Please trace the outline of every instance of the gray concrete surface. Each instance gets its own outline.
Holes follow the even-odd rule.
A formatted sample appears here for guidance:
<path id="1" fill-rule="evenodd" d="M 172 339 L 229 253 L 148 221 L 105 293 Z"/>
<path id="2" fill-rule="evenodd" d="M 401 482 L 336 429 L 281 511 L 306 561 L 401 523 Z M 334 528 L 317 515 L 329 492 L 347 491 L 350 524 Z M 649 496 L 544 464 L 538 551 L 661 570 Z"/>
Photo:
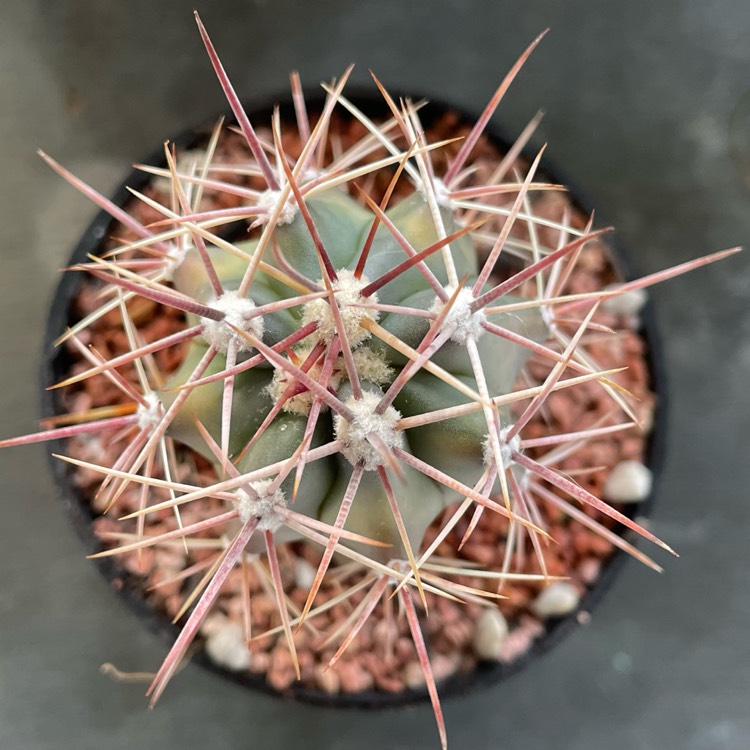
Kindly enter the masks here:
<path id="1" fill-rule="evenodd" d="M 28 431 L 37 416 L 37 368 L 44 308 L 70 247 L 92 216 L 92 208 L 42 165 L 33 150 L 41 146 L 81 176 L 108 192 L 130 163 L 188 124 L 201 120 L 223 104 L 191 19 L 197 3 L 240 93 L 250 98 L 279 90 L 295 66 L 311 84 L 337 73 L 352 60 L 359 64 L 354 80 L 365 83 L 369 67 L 394 88 L 437 94 L 477 110 L 527 41 L 548 25 L 553 29 L 514 87 L 502 111 L 502 122 L 516 132 L 540 106 L 548 112 L 540 137 L 550 142 L 550 153 L 586 190 L 645 272 L 748 240 L 750 119 L 741 103 L 750 88 L 750 6 L 744 0 L 583 0 L 519 2 L 466 0 L 272 2 L 107 0 L 4 0 L 0 9 L 0 322 L 0 410 L 3 436 Z M 532 669 L 504 686 L 444 706 L 453 750 L 740 750 L 750 747 L 750 544 L 748 379 L 750 375 L 750 257 L 746 254 L 654 291 L 671 385 L 669 454 L 653 528 L 683 553 L 660 577 L 631 563 L 591 623 Z M 141 686 L 113 684 L 97 672 L 105 660 L 129 670 L 153 669 L 166 651 L 114 597 L 82 554 L 72 530 L 55 502 L 42 447 L 0 453 L 0 748 L 7 750 L 165 748 L 436 748 L 437 740 L 429 708 L 373 715 L 313 709 L 249 693 L 191 666 L 175 680 L 156 711 L 146 711 Z M 729 129 L 734 114 L 735 128 L 731 154 Z"/>

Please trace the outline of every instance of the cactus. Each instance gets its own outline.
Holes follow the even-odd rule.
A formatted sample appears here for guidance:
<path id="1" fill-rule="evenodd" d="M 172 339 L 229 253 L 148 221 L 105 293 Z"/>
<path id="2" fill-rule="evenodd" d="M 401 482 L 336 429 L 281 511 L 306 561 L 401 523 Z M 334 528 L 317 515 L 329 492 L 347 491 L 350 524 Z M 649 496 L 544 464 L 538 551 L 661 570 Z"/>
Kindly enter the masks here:
<path id="1" fill-rule="evenodd" d="M 232 570 L 250 553 L 265 553 L 288 648 L 296 660 L 293 629 L 316 614 L 316 596 L 329 569 L 346 559 L 368 573 L 368 588 L 335 662 L 381 599 L 396 594 L 410 627 L 433 706 L 443 747 L 446 741 L 439 700 L 415 605 L 425 606 L 425 593 L 482 601 L 492 608 L 497 591 L 462 587 L 449 569 L 425 574 L 440 540 L 463 518 L 471 516 L 467 537 L 485 512 L 504 515 L 515 532 L 508 539 L 506 561 L 524 533 L 537 550 L 547 535 L 534 511 L 534 488 L 550 486 L 571 514 L 576 502 L 588 505 L 668 551 L 666 543 L 525 450 L 523 430 L 552 391 L 594 381 L 608 393 L 623 419 L 550 440 L 549 444 L 581 441 L 632 426 L 637 418 L 613 371 L 601 371 L 581 342 L 599 305 L 732 253 L 728 250 L 612 289 L 562 296 L 561 284 L 586 246 L 608 231 L 552 224 L 562 240 L 554 250 L 535 241 L 531 194 L 560 188 L 536 177 L 541 151 L 521 179 L 511 183 L 498 174 L 482 187 L 461 188 L 470 155 L 505 91 L 541 38 L 532 43 L 504 79 L 483 114 L 439 176 L 431 157 L 452 142 L 425 143 L 417 105 L 405 100 L 399 107 L 378 84 L 392 112 L 388 123 L 373 124 L 342 94 L 349 72 L 330 86 L 324 108 L 312 127 L 296 75 L 292 80 L 302 154 L 294 161 L 286 155 L 278 111 L 271 124 L 272 143 L 260 139 L 241 106 L 202 24 L 197 20 L 207 51 L 252 155 L 241 168 L 263 182 L 263 190 L 249 190 L 212 177 L 209 167 L 222 127 L 219 123 L 202 155 L 188 161 L 166 147 L 166 168 L 143 167 L 170 184 L 170 206 L 136 192 L 163 220 L 146 227 L 44 156 L 51 166 L 126 226 L 136 238 L 112 253 L 80 266 L 106 285 L 102 306 L 70 329 L 62 339 L 82 353 L 91 366 L 63 381 L 61 387 L 103 374 L 124 394 L 131 407 L 89 414 L 87 421 L 1 442 L 8 446 L 53 438 L 123 432 L 130 439 L 114 467 L 65 458 L 103 476 L 100 494 L 109 506 L 134 483 L 141 488 L 137 536 L 99 555 L 119 554 L 202 533 L 231 536 L 149 691 L 152 703 L 159 698 Z M 321 545 L 323 554 L 303 610 L 295 615 L 284 598 L 276 546 L 300 538 Z M 139 341 L 128 306 L 137 296 L 184 312 L 185 329 L 148 344 Z M 81 343 L 87 326 L 119 309 L 132 351 L 108 361 Z M 344 107 L 365 126 L 366 136 L 345 153 L 329 158 L 327 130 L 335 107 Z M 216 480 L 209 486 L 177 477 L 172 458 L 174 444 L 188 446 L 213 464 Z M 526 222 L 533 238 L 521 268 L 500 280 L 494 275 L 501 255 L 510 251 L 515 223 Z M 152 373 L 152 354 L 180 344 L 187 348 L 181 365 L 164 384 Z M 532 353 L 554 363 L 543 383 L 520 389 L 519 379 Z M 379 204 L 356 183 L 379 170 L 393 175 Z M 216 512 L 196 524 L 183 526 L 179 512 L 186 504 L 210 501 Z M 238 207 L 203 209 L 200 196 L 208 188 L 240 197 Z M 255 234 L 237 243 L 225 239 L 221 228 L 240 219 L 250 220 Z M 145 534 L 147 521 L 173 512 L 175 529 L 156 535 Z M 476 249 L 484 223 L 505 216 L 483 256 Z M 436 541 L 424 548 L 425 530 L 442 514 L 447 519 Z M 614 542 L 654 569 L 658 564 L 617 535 Z M 559 320 L 573 309 L 581 313 L 574 333 L 568 336 Z M 124 380 L 117 368 L 135 364 L 140 387 Z M 410 194 L 396 202 L 391 195 L 400 180 L 413 185 Z M 512 198 L 505 207 L 490 200 L 504 191 Z M 373 161 L 370 155 L 379 147 L 386 155 Z M 168 495 L 155 503 L 150 492 Z M 494 580 L 510 573 L 507 564 Z"/>

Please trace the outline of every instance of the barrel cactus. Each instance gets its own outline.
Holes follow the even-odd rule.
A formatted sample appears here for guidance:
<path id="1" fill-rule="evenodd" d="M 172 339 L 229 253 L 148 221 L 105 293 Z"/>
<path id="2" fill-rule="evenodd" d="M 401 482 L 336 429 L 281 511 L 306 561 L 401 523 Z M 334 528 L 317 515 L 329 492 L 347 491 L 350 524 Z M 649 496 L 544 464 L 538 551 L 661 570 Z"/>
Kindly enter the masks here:
<path id="1" fill-rule="evenodd" d="M 212 158 L 221 124 L 203 151 L 186 159 L 167 147 L 166 167 L 147 170 L 170 181 L 168 206 L 136 193 L 164 218 L 146 227 L 47 158 L 52 166 L 136 235 L 105 257 L 92 257 L 85 269 L 106 285 L 102 306 L 68 331 L 63 339 L 80 350 L 91 366 L 59 385 L 104 375 L 132 401 L 132 408 L 4 442 L 5 446 L 52 438 L 125 431 L 129 439 L 114 467 L 66 458 L 103 476 L 101 492 L 110 505 L 133 484 L 140 486 L 139 535 L 100 554 L 117 554 L 213 531 L 229 540 L 193 598 L 185 626 L 148 691 L 155 703 L 181 661 L 230 573 L 250 554 L 265 554 L 289 651 L 295 653 L 294 629 L 316 613 L 316 594 L 330 567 L 345 559 L 368 571 L 368 589 L 334 662 L 382 598 L 396 595 L 409 623 L 444 745 L 446 731 L 415 604 L 424 603 L 424 592 L 493 604 L 498 590 L 468 589 L 453 580 L 450 569 L 424 574 L 439 543 L 462 518 L 469 518 L 467 538 L 484 512 L 506 516 L 517 540 L 526 533 L 538 546 L 546 537 L 528 486 L 540 483 L 598 510 L 667 550 L 667 545 L 561 473 L 526 454 L 522 431 L 552 391 L 595 380 L 625 416 L 620 422 L 560 437 L 559 442 L 578 441 L 633 425 L 634 409 L 611 371 L 601 371 L 582 344 L 598 305 L 727 254 L 721 253 L 613 289 L 563 296 L 560 286 L 586 245 L 607 231 L 554 225 L 562 239 L 555 249 L 533 241 L 520 267 L 500 280 L 494 272 L 518 222 L 536 223 L 528 208 L 534 192 L 559 189 L 536 176 L 541 153 L 514 183 L 500 173 L 480 187 L 463 188 L 469 156 L 503 95 L 539 39 L 523 53 L 445 169 L 438 174 L 431 156 L 449 142 L 426 143 L 416 103 L 395 103 L 381 87 L 392 114 L 387 123 L 373 123 L 342 95 L 348 73 L 330 86 L 324 108 L 312 125 L 296 77 L 292 86 L 302 151 L 294 161 L 286 155 L 278 111 L 266 137 L 260 137 L 244 112 L 199 18 L 204 44 L 252 155 L 240 169 L 263 182 L 263 190 L 241 188 L 211 176 Z M 295 613 L 284 598 L 275 546 L 301 538 L 320 544 L 324 552 L 303 609 Z M 183 311 L 184 330 L 146 344 L 139 340 L 127 306 L 136 296 Z M 119 309 L 132 350 L 109 360 L 86 348 L 81 337 L 96 319 Z M 331 157 L 328 129 L 333 108 L 344 106 L 367 131 L 354 147 Z M 208 487 L 177 475 L 171 459 L 175 444 L 188 446 L 214 465 L 215 479 Z M 183 362 L 165 383 L 152 375 L 152 354 L 178 344 L 187 347 Z M 518 386 L 526 363 L 533 353 L 554 363 L 542 384 Z M 392 176 L 383 198 L 377 202 L 358 186 L 359 180 L 384 169 Z M 183 526 L 180 510 L 209 499 L 219 508 L 212 518 Z M 238 207 L 205 209 L 200 197 L 208 188 L 241 197 Z M 145 533 L 147 519 L 173 512 L 176 528 L 157 536 Z M 239 242 L 227 240 L 223 228 L 240 219 L 250 220 L 254 233 Z M 570 336 L 558 322 L 560 309 L 584 311 Z M 489 242 L 476 242 L 488 219 L 506 218 Z M 425 546 L 425 531 L 440 516 L 446 519 L 437 540 Z M 140 387 L 125 381 L 117 369 L 135 364 Z M 658 565 L 619 536 L 617 543 L 654 568 Z M 400 180 L 412 184 L 410 193 L 396 202 L 391 194 Z M 513 198 L 506 207 L 489 200 L 502 192 Z M 364 159 L 380 148 L 384 157 Z"/>

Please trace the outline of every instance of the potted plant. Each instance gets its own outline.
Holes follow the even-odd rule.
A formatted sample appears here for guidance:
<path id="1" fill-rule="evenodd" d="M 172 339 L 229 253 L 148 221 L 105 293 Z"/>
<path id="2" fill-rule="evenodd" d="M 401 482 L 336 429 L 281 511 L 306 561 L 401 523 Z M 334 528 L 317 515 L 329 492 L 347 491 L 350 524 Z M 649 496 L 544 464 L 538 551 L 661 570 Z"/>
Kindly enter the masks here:
<path id="1" fill-rule="evenodd" d="M 633 322 L 644 287 L 735 251 L 726 251 L 632 283 L 617 279 L 598 230 L 543 172 L 540 153 L 526 162 L 521 152 L 534 123 L 503 156 L 482 131 L 538 39 L 522 54 L 472 129 L 450 116 L 428 120 L 418 101 L 395 102 L 380 85 L 384 104 L 375 121 L 343 95 L 346 73 L 312 117 L 296 76 L 293 80 L 294 127 L 276 110 L 268 130 L 255 132 L 199 20 L 200 31 L 236 121 L 236 131 L 219 126 L 203 141 L 165 149 L 163 166 L 144 168 L 156 180 L 132 202 L 107 200 L 47 159 L 119 224 L 97 223 L 74 262 L 98 282 L 84 287 L 68 279 L 54 310 L 62 354 L 50 360 L 68 394 L 45 431 L 3 444 L 68 438 L 65 480 L 93 491 L 90 506 L 105 515 L 95 523 L 100 561 L 122 555 L 128 572 L 162 595 L 162 606 L 184 625 L 148 692 L 155 703 L 199 634 L 215 661 L 239 673 L 264 673 L 278 691 L 288 691 L 295 676 L 309 679 L 321 695 L 363 695 L 370 705 L 417 697 L 421 683 L 433 706 L 443 747 L 446 741 L 436 683 L 466 667 L 465 652 L 441 653 L 441 643 L 457 640 L 478 659 L 506 659 L 514 638 L 525 645 L 579 611 L 580 595 L 615 546 L 657 569 L 658 565 L 612 528 L 616 523 L 669 550 L 664 542 L 588 489 L 599 485 L 612 501 L 639 501 L 649 495 L 649 473 L 641 461 L 645 439 L 632 437 L 635 425 L 649 426 L 648 376 L 635 332 L 613 335 L 612 326 Z M 553 549 L 589 544 L 571 584 Z M 632 442 L 603 450 L 605 458 L 632 456 L 602 469 L 589 448 L 618 433 Z M 626 340 L 631 370 L 602 362 Z M 367 650 L 348 660 L 358 635 L 372 643 L 368 669 L 361 669 Z M 578 410 L 565 414 L 558 394 L 582 393 Z M 639 412 L 631 392 L 639 389 L 647 407 Z M 337 678 L 327 667 L 338 661 L 345 667 Z"/>

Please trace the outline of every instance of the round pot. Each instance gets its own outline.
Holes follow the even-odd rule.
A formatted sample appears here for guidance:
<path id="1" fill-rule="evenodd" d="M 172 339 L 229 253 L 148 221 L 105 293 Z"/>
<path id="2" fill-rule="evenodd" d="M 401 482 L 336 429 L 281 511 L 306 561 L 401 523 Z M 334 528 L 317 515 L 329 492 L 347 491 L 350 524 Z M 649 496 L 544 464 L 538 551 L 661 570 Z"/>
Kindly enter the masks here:
<path id="1" fill-rule="evenodd" d="M 497 682 L 527 667 L 576 628 L 580 621 L 579 612 L 591 612 L 609 588 L 627 556 L 618 548 L 603 565 L 598 580 L 582 598 L 578 610 L 564 617 L 546 619 L 544 632 L 524 655 L 509 663 L 482 662 L 471 674 L 459 674 L 439 684 L 441 698 L 463 694 Z M 73 361 L 63 348 L 53 348 L 52 344 L 71 322 L 72 303 L 83 286 L 83 274 L 64 274 L 52 301 L 45 334 L 41 374 L 43 418 L 64 412 L 58 390 L 45 390 L 63 378 Z M 332 695 L 297 684 L 282 693 L 273 690 L 261 676 L 230 671 L 217 666 L 202 651 L 193 657 L 200 664 L 240 684 L 273 694 L 321 705 L 372 708 L 396 707 L 430 700 L 426 690 L 407 690 L 396 694 L 377 691 Z M 645 340 L 651 389 L 657 396 L 654 415 L 654 425 L 647 439 L 646 457 L 656 484 L 660 473 L 665 442 L 666 390 L 651 302 L 646 304 L 641 316 L 641 335 Z M 97 558 L 96 562 L 101 573 L 138 616 L 165 640 L 174 640 L 180 630 L 166 615 L 156 611 L 145 601 L 136 580 L 119 566 L 113 558 Z M 83 542 L 87 555 L 100 551 L 103 547 L 92 526 L 95 515 L 89 504 L 70 481 L 70 466 L 51 458 L 51 466 L 60 499 Z M 115 221 L 105 212 L 100 211 L 79 241 L 70 259 L 71 265 L 85 261 L 88 253 L 100 253 Z M 572 202 L 585 213 L 590 213 L 589 201 L 548 161 L 543 159 L 539 169 L 548 179 L 568 186 Z M 132 171 L 114 193 L 113 202 L 121 207 L 133 199 L 126 186 L 142 189 L 152 178 L 141 171 Z M 427 128 L 445 111 L 456 113 L 463 122 L 473 123 L 476 119 L 454 107 L 433 100 L 419 112 L 423 123 Z M 388 111 L 384 100 L 367 93 L 348 96 L 373 119 L 387 117 Z M 206 140 L 215 121 L 185 132 L 173 140 L 178 150 L 196 146 Z M 624 279 L 633 278 L 633 268 L 624 251 L 609 239 L 608 243 L 614 264 Z M 273 109 L 273 103 L 266 106 L 249 106 L 247 110 L 252 122 L 269 122 Z M 485 131 L 490 140 L 504 153 L 512 143 L 494 126 Z M 642 516 L 651 508 L 654 491 L 650 498 L 626 509 L 626 514 Z M 142 163 L 165 167 L 163 151 L 159 150 Z M 320 111 L 323 102 L 318 94 L 306 97 L 310 111 Z M 292 105 L 287 102 L 281 106 L 282 119 L 293 117 Z M 52 442 L 51 452 L 64 453 L 63 440 Z"/>

